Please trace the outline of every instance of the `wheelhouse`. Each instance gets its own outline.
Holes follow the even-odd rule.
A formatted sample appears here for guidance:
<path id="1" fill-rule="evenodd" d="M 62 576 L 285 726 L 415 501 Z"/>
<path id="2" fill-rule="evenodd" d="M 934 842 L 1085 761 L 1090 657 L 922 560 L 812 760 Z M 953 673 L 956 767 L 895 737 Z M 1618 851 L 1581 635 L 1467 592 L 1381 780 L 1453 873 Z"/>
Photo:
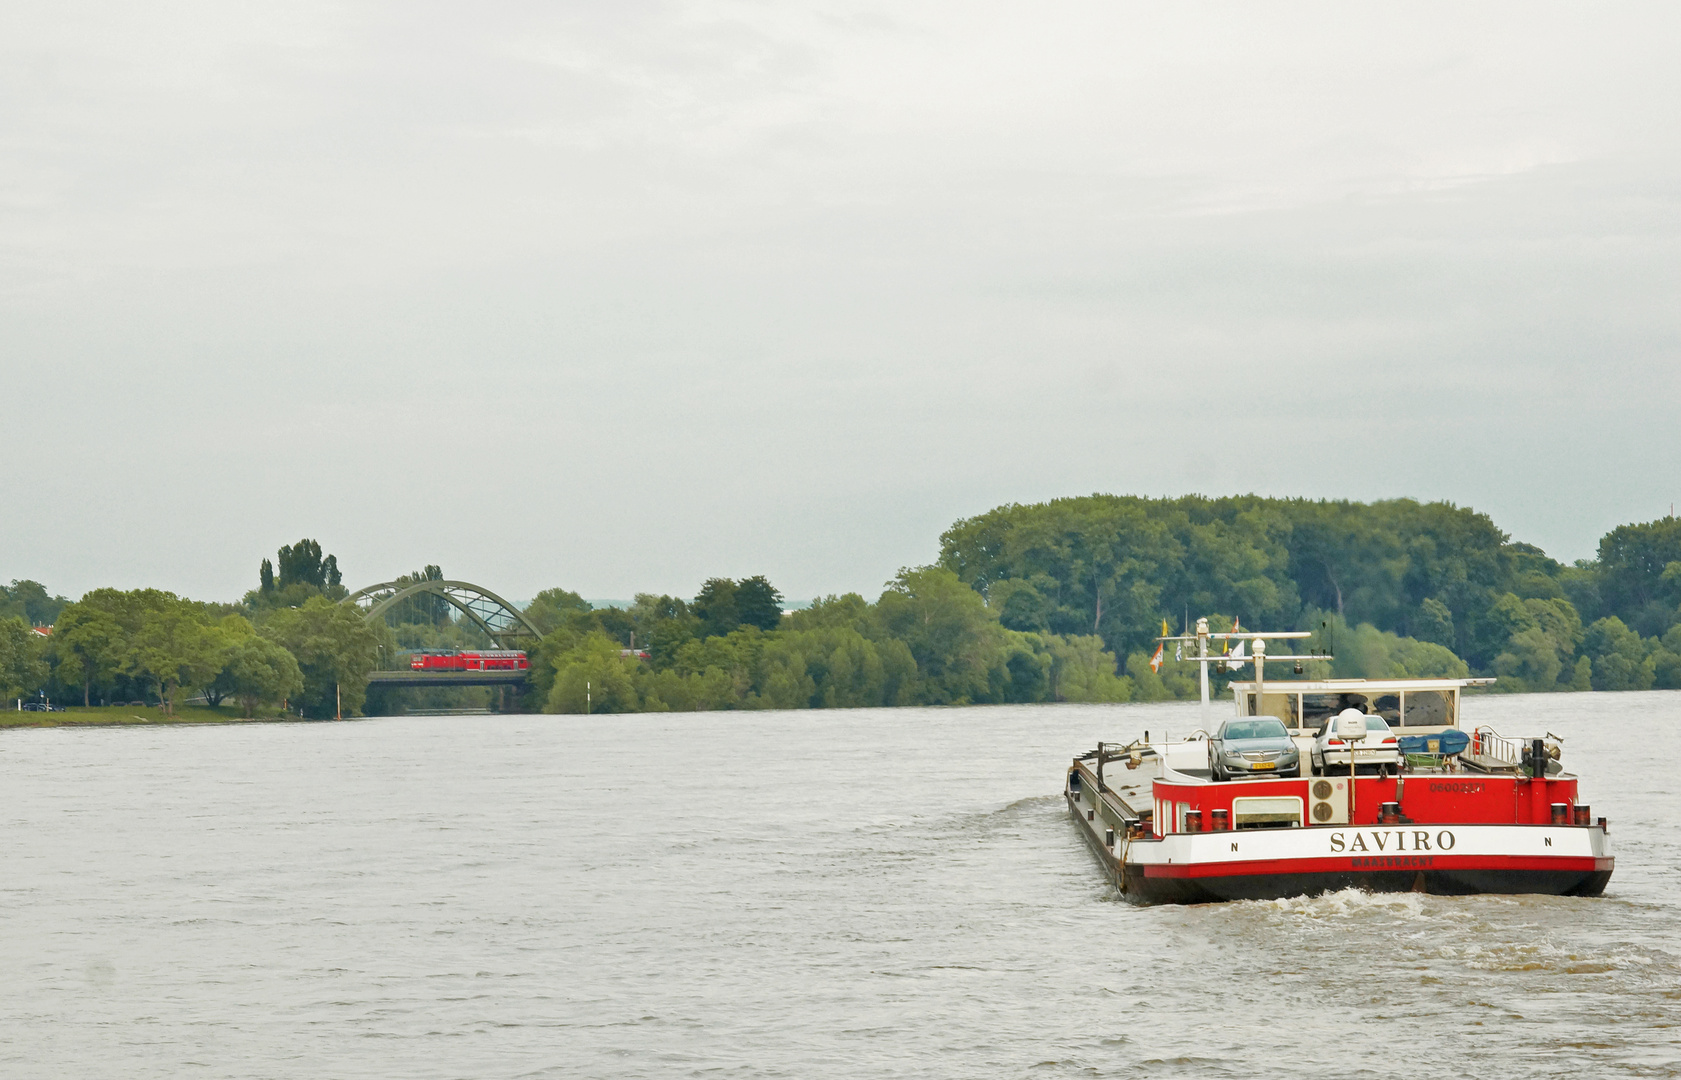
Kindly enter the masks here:
<path id="1" fill-rule="evenodd" d="M 1328 718 L 1350 707 L 1382 718 L 1392 727 L 1419 733 L 1459 727 L 1461 695 L 1466 687 L 1489 685 L 1493 679 L 1400 679 L 1394 680 L 1330 679 L 1266 682 L 1258 694 L 1255 681 L 1230 683 L 1237 716 L 1271 716 L 1280 719 L 1294 736 L 1311 736 Z"/>

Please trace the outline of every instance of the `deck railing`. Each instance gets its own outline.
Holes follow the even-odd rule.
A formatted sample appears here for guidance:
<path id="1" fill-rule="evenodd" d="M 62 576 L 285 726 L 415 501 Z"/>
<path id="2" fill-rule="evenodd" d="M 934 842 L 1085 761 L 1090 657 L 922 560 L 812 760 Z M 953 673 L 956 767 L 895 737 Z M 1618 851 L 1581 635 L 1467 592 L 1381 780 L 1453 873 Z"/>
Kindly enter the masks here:
<path id="1" fill-rule="evenodd" d="M 1514 767 L 1523 763 L 1526 741 L 1507 738 L 1486 727 L 1479 727 L 1474 730 L 1469 751 L 1474 756 Z"/>

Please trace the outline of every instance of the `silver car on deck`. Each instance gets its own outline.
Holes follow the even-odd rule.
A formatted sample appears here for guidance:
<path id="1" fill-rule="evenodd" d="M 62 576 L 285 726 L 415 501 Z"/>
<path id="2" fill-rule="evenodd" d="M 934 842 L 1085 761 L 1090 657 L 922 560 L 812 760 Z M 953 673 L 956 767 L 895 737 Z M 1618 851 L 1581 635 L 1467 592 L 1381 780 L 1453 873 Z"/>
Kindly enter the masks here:
<path id="1" fill-rule="evenodd" d="M 1260 716 L 1226 720 L 1208 740 L 1209 769 L 1213 781 L 1226 781 L 1238 776 L 1257 778 L 1274 776 L 1297 777 L 1301 775 L 1299 753 L 1282 721 L 1272 717 Z"/>

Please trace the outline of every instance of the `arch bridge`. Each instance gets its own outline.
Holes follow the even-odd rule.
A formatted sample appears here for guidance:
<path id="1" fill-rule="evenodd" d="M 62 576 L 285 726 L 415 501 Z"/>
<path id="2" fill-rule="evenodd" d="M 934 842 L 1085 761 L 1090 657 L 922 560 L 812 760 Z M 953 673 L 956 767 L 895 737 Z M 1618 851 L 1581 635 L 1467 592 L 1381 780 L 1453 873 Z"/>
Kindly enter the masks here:
<path id="1" fill-rule="evenodd" d="M 543 635 L 520 609 L 491 591 L 469 582 L 454 580 L 422 580 L 418 581 L 391 581 L 365 587 L 350 595 L 345 602 L 357 605 L 368 622 L 381 621 L 396 606 L 413 597 L 432 596 L 440 598 L 479 628 L 500 648 L 529 650 Z M 524 682 L 526 671 L 445 672 L 427 673 L 400 671 L 372 672 L 375 682 L 423 685 L 486 685 Z"/>
<path id="2" fill-rule="evenodd" d="M 412 597 L 424 595 L 439 596 L 481 629 L 501 648 L 520 648 L 540 638 L 542 633 L 518 608 L 489 590 L 468 582 L 452 580 L 425 580 L 412 582 L 394 581 L 366 587 L 350 595 L 346 602 L 357 605 L 369 621 L 381 619 L 396 605 Z"/>

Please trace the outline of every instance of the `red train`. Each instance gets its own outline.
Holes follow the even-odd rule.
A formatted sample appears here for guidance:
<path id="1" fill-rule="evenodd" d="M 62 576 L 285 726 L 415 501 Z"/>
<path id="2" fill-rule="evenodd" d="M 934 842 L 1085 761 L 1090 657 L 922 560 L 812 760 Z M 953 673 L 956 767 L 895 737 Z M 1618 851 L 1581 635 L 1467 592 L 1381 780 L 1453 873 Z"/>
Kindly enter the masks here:
<path id="1" fill-rule="evenodd" d="M 462 651 L 457 650 L 420 650 L 411 654 L 411 669 L 419 671 L 474 671 L 497 670 L 525 670 L 529 668 L 527 654 L 523 651 L 505 650 Z"/>

